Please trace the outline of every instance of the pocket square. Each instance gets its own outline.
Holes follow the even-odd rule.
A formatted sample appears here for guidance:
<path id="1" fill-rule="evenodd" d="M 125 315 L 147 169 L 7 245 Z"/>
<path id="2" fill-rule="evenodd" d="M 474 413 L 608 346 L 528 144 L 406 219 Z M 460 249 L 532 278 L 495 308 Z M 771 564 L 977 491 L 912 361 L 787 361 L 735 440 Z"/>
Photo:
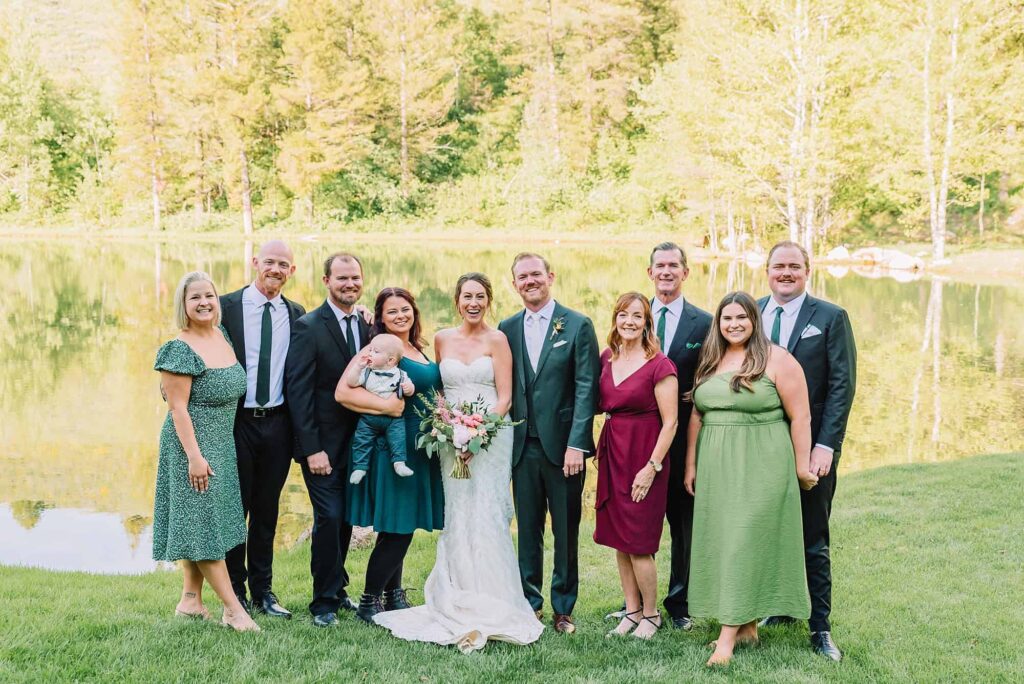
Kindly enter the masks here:
<path id="1" fill-rule="evenodd" d="M 814 325 L 808 325 L 802 332 L 799 339 L 804 339 L 822 334 L 822 331 Z"/>
<path id="2" fill-rule="evenodd" d="M 552 348 L 557 348 L 563 345 L 568 344 L 568 340 L 562 340 L 557 342 L 552 345 Z"/>
<path id="3" fill-rule="evenodd" d="M 685 345 L 686 349 L 693 349 L 702 347 L 700 342 L 692 343 L 687 342 Z"/>

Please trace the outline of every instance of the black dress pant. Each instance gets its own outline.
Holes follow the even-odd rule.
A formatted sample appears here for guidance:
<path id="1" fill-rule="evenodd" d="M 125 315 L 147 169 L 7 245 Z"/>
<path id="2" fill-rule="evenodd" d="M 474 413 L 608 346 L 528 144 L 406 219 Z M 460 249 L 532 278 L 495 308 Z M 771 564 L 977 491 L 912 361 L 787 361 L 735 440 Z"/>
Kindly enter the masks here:
<path id="1" fill-rule="evenodd" d="M 343 598 L 347 597 L 346 587 L 350 579 L 344 566 L 351 539 L 352 526 L 346 522 L 346 489 L 348 484 L 347 445 L 343 448 L 328 454 L 332 470 L 329 475 L 316 475 L 311 473 L 305 458 L 300 461 L 304 479 L 313 509 L 313 526 L 311 542 L 311 572 L 313 580 L 313 597 L 309 607 L 311 614 L 316 615 L 338 611 Z"/>
<path id="2" fill-rule="evenodd" d="M 379 532 L 375 546 L 368 560 L 366 573 L 365 594 L 379 595 L 386 591 L 402 588 L 402 576 L 405 557 L 413 537 L 413 533 L 403 534 Z"/>
<path id="3" fill-rule="evenodd" d="M 252 597 L 257 600 L 272 589 L 272 569 L 274 542 L 278 520 L 280 495 L 289 472 L 294 445 L 292 426 L 287 410 L 280 409 L 262 417 L 254 417 L 250 409 L 240 409 L 234 427 L 241 498 L 244 513 L 248 516 L 248 540 L 226 553 L 226 564 L 235 594 L 245 596 L 247 582 Z"/>
<path id="4" fill-rule="evenodd" d="M 666 512 L 666 518 L 670 528 L 671 544 L 670 574 L 667 594 L 663 602 L 664 607 L 672 618 L 689 617 L 688 596 L 694 503 L 694 498 L 685 491 L 683 484 L 685 471 L 684 465 L 685 451 L 677 461 L 673 453 L 669 477 L 669 491 Z"/>
<path id="5" fill-rule="evenodd" d="M 801 490 L 801 502 L 807 579 L 811 603 L 811 615 L 809 621 L 810 631 L 831 631 L 829 619 L 831 607 L 831 579 L 829 519 L 837 483 L 836 475 L 839 464 L 839 453 L 836 452 L 829 475 L 819 479 L 819 484 L 809 491 Z"/>

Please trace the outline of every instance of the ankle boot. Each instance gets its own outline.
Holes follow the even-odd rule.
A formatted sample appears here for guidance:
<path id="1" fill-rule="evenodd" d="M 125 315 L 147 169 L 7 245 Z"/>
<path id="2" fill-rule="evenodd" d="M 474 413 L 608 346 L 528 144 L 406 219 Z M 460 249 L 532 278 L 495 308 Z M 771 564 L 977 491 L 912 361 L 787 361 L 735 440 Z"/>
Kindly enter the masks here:
<path id="1" fill-rule="evenodd" d="M 373 618 L 377 613 L 385 611 L 379 595 L 369 594 L 364 593 L 361 596 L 356 613 L 357 618 L 369 624 L 373 624 Z"/>
<path id="2" fill-rule="evenodd" d="M 385 591 L 383 595 L 383 605 L 385 611 L 389 611 L 406 609 L 411 607 L 407 599 L 406 589 L 401 588 L 394 589 Z"/>

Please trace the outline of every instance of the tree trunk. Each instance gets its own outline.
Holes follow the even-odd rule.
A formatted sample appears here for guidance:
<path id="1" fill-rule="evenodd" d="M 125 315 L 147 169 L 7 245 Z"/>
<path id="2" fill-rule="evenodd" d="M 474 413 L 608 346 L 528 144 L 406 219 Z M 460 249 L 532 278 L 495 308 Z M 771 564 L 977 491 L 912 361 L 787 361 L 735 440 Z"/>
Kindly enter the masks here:
<path id="1" fill-rule="evenodd" d="M 933 256 L 936 261 L 945 259 L 945 238 L 947 219 L 947 210 L 951 159 L 955 126 L 955 95 L 953 91 L 958 57 L 959 18 L 959 5 L 954 3 L 952 25 L 950 37 L 950 62 L 945 95 L 946 123 L 937 213 L 937 224 L 933 232 Z"/>
<path id="2" fill-rule="evenodd" d="M 198 174 L 193 201 L 194 203 L 194 220 L 197 227 L 203 223 L 205 200 L 204 196 L 205 190 L 205 183 L 204 168 L 205 164 L 204 155 L 204 149 L 201 134 L 197 134 L 194 143 L 194 150 L 198 164 Z"/>
<path id="3" fill-rule="evenodd" d="M 933 244 L 933 255 L 936 249 L 935 244 L 936 228 L 938 219 L 937 212 L 937 197 L 932 146 L 933 144 L 931 123 L 932 109 L 930 81 L 931 77 L 931 51 L 933 39 L 934 23 L 934 1 L 928 0 L 926 7 L 925 36 L 922 73 L 923 89 L 923 105 L 922 135 L 923 152 L 929 203 L 929 229 Z"/>
<path id="4" fill-rule="evenodd" d="M 559 116 L 559 95 L 557 81 L 554 42 L 553 0 L 547 0 L 547 23 L 546 32 L 548 87 L 548 109 L 550 134 L 552 139 L 552 161 L 556 167 L 561 163 Z"/>
<path id="5" fill-rule="evenodd" d="M 240 151 L 241 175 L 241 193 L 243 232 L 247 236 L 253 234 L 253 222 L 250 181 L 247 155 L 243 147 Z"/>
<path id="6" fill-rule="evenodd" d="M 737 241 L 732 203 L 732 198 L 730 197 L 727 201 L 726 209 L 727 211 L 727 234 L 728 250 L 730 254 L 735 254 L 737 251 Z"/>
<path id="7" fill-rule="evenodd" d="M 409 164 L 408 116 L 407 51 L 407 44 L 406 29 L 409 24 L 408 17 L 408 10 L 403 3 L 401 20 L 402 24 L 399 34 L 399 102 L 400 124 L 400 150 L 401 192 L 404 199 L 408 199 L 410 194 L 411 174 Z"/>
<path id="8" fill-rule="evenodd" d="M 147 94 L 149 98 L 149 110 L 147 114 L 147 120 L 150 143 L 150 164 L 153 230 L 158 232 L 162 229 L 161 222 L 160 182 L 158 162 L 160 155 L 160 149 L 156 123 L 157 117 L 157 106 L 152 61 L 148 3 L 144 0 L 141 4 L 143 23 L 143 40 L 144 60 L 146 71 Z"/>
<path id="9" fill-rule="evenodd" d="M 807 79 L 804 20 L 805 14 L 803 0 L 796 0 L 794 11 L 794 19 L 791 30 L 792 48 L 792 67 L 796 80 L 796 88 L 792 98 L 793 121 L 790 132 L 789 149 L 789 165 L 786 176 L 787 221 L 789 229 L 789 239 L 795 242 L 799 241 L 800 235 L 798 197 L 799 189 L 800 169 L 804 161 L 803 139 L 805 134 L 807 99 Z"/>
<path id="10" fill-rule="evenodd" d="M 980 238 L 984 236 L 984 224 L 985 202 L 985 173 L 980 174 L 979 193 L 978 233 Z"/>
<path id="11" fill-rule="evenodd" d="M 710 248 L 716 255 L 720 250 L 715 202 L 713 191 L 709 191 L 710 197 L 710 212 L 709 235 Z"/>

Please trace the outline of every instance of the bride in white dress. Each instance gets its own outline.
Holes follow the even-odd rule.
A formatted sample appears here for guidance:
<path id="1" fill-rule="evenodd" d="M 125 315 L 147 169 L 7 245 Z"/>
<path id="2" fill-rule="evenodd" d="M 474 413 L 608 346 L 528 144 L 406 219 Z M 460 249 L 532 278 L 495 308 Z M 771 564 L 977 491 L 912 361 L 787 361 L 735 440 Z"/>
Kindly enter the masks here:
<path id="1" fill-rule="evenodd" d="M 443 455 L 441 463 L 445 497 L 445 527 L 438 540 L 436 562 L 424 586 L 425 605 L 408 609 L 378 613 L 373 620 L 401 639 L 458 646 L 465 653 L 484 648 L 488 639 L 526 645 L 538 639 L 544 627 L 523 595 L 519 570 L 510 531 L 513 508 L 510 487 L 513 430 L 505 428 L 496 435 L 488 449 L 472 458 L 470 479 L 457 480 L 450 477 L 454 457 Z M 486 324 L 485 315 L 491 303 L 492 289 L 486 275 L 471 273 L 460 277 L 456 289 L 456 304 L 463 323 L 459 327 L 441 331 L 435 338 L 435 352 L 439 363 L 446 399 L 451 402 L 476 399 L 480 395 L 499 415 L 506 415 L 511 404 L 512 358 L 506 337 Z"/>

